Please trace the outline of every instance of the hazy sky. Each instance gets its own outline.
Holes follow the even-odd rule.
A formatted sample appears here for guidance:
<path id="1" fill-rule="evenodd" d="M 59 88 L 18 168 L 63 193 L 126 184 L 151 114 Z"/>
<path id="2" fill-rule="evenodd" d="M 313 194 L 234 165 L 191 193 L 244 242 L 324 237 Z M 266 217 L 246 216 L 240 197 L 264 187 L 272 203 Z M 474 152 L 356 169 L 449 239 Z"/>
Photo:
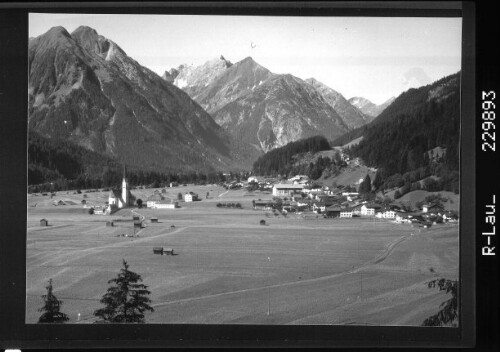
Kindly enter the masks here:
<path id="1" fill-rule="evenodd" d="M 176 15 L 133 15 L 29 14 L 29 37 L 35 37 L 44 33 L 54 26 L 64 26 L 70 33 L 80 25 L 90 26 L 102 35 L 118 44 L 130 57 L 161 75 L 166 70 L 184 64 L 199 65 L 221 55 L 235 64 L 249 55 L 257 62 L 275 73 L 290 73 L 302 79 L 313 77 L 339 92 L 348 99 L 354 96 L 361 96 L 379 104 L 409 88 L 432 82 L 461 69 L 461 18 L 327 17 L 208 16 Z"/>

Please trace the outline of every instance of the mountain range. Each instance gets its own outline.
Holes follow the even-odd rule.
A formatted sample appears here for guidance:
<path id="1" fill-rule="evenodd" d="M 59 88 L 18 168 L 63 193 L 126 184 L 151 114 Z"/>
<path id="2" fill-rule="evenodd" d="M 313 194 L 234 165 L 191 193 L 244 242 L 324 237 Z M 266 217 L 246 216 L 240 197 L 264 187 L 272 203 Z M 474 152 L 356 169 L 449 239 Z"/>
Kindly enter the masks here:
<path id="1" fill-rule="evenodd" d="M 100 35 L 93 28 L 81 26 L 70 34 L 62 27 L 54 27 L 44 34 L 29 41 L 29 130 L 50 138 L 67 140 L 86 148 L 115 158 L 121 162 L 146 168 L 165 170 L 201 171 L 246 168 L 255 156 L 255 152 L 235 140 L 214 121 L 211 116 L 183 91 L 133 60 L 114 42 Z"/>
<path id="2" fill-rule="evenodd" d="M 331 150 L 330 144 L 325 148 L 319 136 L 312 139 L 303 139 L 272 150 L 257 159 L 253 169 L 254 173 L 262 175 L 307 175 L 314 180 L 324 175 L 341 175 L 344 165 L 335 153 L 340 151 L 351 159 L 360 158 L 363 167 L 372 167 L 377 169 L 372 185 L 375 190 L 396 189 L 395 198 L 413 190 L 422 189 L 429 191 L 450 191 L 459 193 L 460 90 L 460 72 L 441 79 L 429 85 L 409 90 L 401 94 L 374 120 L 345 134 L 333 142 L 336 151 Z M 355 139 L 357 143 L 349 143 Z"/>
<path id="3" fill-rule="evenodd" d="M 385 102 L 379 105 L 374 104 L 369 100 L 365 98 L 361 97 L 352 97 L 347 101 L 352 105 L 358 109 L 367 117 L 366 120 L 367 123 L 370 122 L 386 109 L 395 99 L 395 97 L 392 97 Z"/>
<path id="4" fill-rule="evenodd" d="M 413 182 L 423 175 L 434 175 L 439 177 L 440 189 L 449 190 L 458 192 L 459 150 L 460 130 L 460 72 L 441 79 L 426 86 L 410 89 L 397 97 L 389 107 L 370 123 L 349 133 L 349 139 L 363 137 L 359 144 L 351 147 L 350 152 L 351 156 L 361 158 L 367 165 L 379 168 L 381 180 L 389 179 L 395 175 L 399 175 L 399 179 Z M 435 149 L 444 150 L 441 164 L 438 168 L 432 158 L 427 157 L 430 152 Z M 339 141 L 337 145 L 342 145 L 346 141 Z M 346 134 L 341 139 L 348 139 Z"/>
<path id="5" fill-rule="evenodd" d="M 186 92 L 206 110 L 210 113 L 214 120 L 233 136 L 252 145 L 258 150 L 265 152 L 299 139 L 321 134 L 328 138 L 333 139 L 352 129 L 363 125 L 370 121 L 370 117 L 347 101 L 341 94 L 313 78 L 303 80 L 290 74 L 275 74 L 248 57 L 232 65 L 222 56 L 197 67 L 182 65 L 165 73 L 164 78 L 171 81 Z"/>
<path id="6" fill-rule="evenodd" d="M 89 27 L 81 26 L 71 33 L 62 27 L 54 27 L 44 34 L 29 40 L 28 55 L 29 75 L 28 98 L 28 123 L 30 135 L 67 142 L 102 155 L 115 163 L 121 163 L 147 170 L 170 172 L 204 172 L 249 169 L 260 154 L 303 138 L 320 135 L 332 140 L 370 121 L 371 116 L 347 100 L 339 93 L 313 78 L 303 80 L 290 74 L 275 74 L 249 57 L 234 63 L 221 56 L 196 67 L 184 65 L 165 71 L 161 77 L 128 56 L 120 46 Z"/>

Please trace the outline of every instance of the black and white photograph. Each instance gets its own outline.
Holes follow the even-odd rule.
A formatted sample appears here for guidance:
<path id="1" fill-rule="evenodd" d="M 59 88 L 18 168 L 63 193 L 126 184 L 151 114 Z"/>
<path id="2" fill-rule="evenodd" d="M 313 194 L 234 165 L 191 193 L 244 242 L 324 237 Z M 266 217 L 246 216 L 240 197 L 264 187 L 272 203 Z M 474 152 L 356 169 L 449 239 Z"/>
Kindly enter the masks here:
<path id="1" fill-rule="evenodd" d="M 462 19 L 453 17 L 308 17 L 29 13 L 28 64 L 28 162 L 26 256 L 26 323 L 105 323 L 423 326 L 458 327 L 460 187 L 459 159 Z"/>
<path id="2" fill-rule="evenodd" d="M 31 12 L 29 16 L 27 111 L 28 137 L 26 251 L 26 324 L 56 323 L 73 324 L 118 323 L 175 324 L 395 326 L 459 328 L 460 316 L 460 169 L 462 17 L 344 17 L 47 13 Z"/>

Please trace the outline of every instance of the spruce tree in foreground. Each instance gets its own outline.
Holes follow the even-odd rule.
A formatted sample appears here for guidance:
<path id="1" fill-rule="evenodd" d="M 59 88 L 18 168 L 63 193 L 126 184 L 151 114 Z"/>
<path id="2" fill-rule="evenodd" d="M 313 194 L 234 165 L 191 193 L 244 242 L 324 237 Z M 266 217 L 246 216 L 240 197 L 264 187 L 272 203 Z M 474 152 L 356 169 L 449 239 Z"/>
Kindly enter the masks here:
<path id="1" fill-rule="evenodd" d="M 449 280 L 442 278 L 438 280 L 433 280 L 428 283 L 428 288 L 433 288 L 438 287 L 440 291 L 446 291 L 446 293 L 450 293 L 452 296 L 451 298 L 441 304 L 439 312 L 435 314 L 424 320 L 421 326 L 449 326 L 456 327 L 458 322 L 458 300 L 457 296 L 458 292 L 458 281 L 454 280 Z"/>
<path id="2" fill-rule="evenodd" d="M 38 323 L 63 323 L 69 320 L 66 314 L 60 312 L 60 308 L 63 302 L 59 300 L 53 295 L 52 279 L 50 279 L 47 288 L 47 294 L 42 296 L 45 303 L 43 307 L 39 309 L 39 312 L 45 312 L 39 317 Z"/>
<path id="3" fill-rule="evenodd" d="M 152 301 L 147 297 L 151 292 L 147 290 L 147 286 L 139 283 L 143 281 L 140 275 L 128 270 L 129 266 L 125 260 L 123 260 L 123 267 L 117 277 L 108 281 L 108 284 L 113 283 L 115 284 L 107 289 L 107 293 L 105 293 L 100 301 L 106 306 L 93 312 L 95 316 L 101 318 L 103 322 L 116 323 L 145 323 L 144 313 L 147 309 L 152 312 L 155 310 L 148 304 Z"/>

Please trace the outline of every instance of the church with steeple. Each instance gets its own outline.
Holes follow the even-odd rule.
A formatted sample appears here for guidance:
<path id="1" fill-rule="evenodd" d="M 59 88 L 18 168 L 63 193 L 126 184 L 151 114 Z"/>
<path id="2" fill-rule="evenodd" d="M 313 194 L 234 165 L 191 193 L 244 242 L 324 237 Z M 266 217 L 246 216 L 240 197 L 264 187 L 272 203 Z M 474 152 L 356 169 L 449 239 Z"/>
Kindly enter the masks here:
<path id="1" fill-rule="evenodd" d="M 130 206 L 134 204 L 134 198 L 130 191 L 127 180 L 126 175 L 126 169 L 124 165 L 123 170 L 123 177 L 121 190 L 111 190 L 109 196 L 108 203 L 111 209 L 119 209 L 124 208 Z"/>

